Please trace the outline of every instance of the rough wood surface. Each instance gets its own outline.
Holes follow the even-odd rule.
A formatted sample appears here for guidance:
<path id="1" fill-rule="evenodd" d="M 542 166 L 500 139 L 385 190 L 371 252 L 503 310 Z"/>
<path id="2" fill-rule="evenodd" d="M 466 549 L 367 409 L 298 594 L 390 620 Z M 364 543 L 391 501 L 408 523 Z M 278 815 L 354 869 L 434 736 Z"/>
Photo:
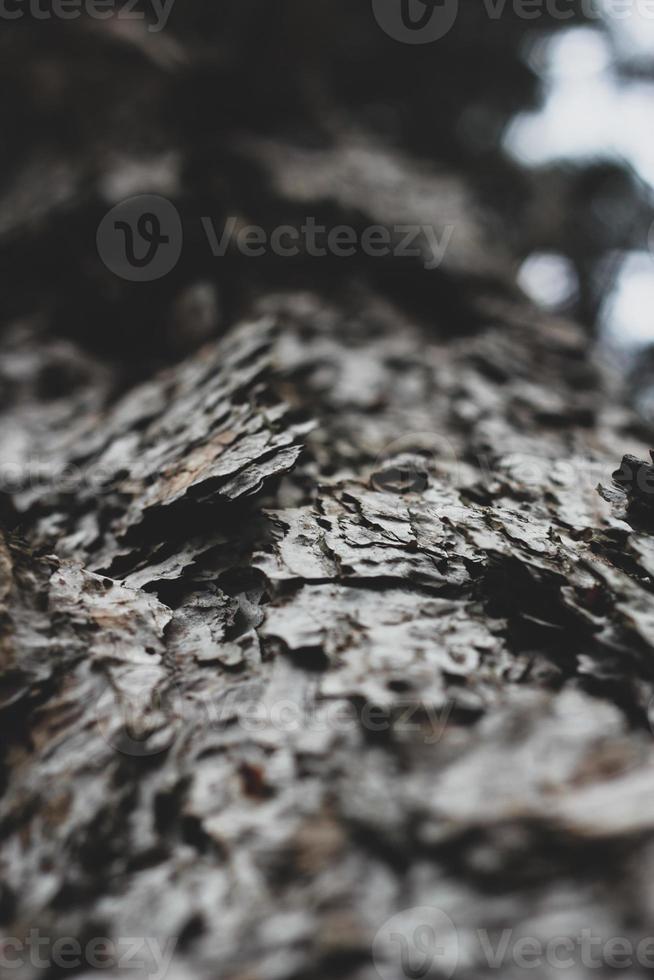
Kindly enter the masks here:
<path id="1" fill-rule="evenodd" d="M 149 938 L 171 948 L 170 979 L 294 980 L 403 978 L 391 950 L 372 941 L 387 920 L 406 909 L 409 939 L 426 906 L 441 910 L 457 928 L 458 977 L 494 976 L 477 934 L 487 929 L 494 949 L 506 927 L 532 937 L 595 935 L 638 942 L 651 933 L 654 814 L 654 757 L 650 724 L 654 654 L 654 550 L 643 464 L 628 460 L 611 482 L 623 456 L 649 457 L 640 426 L 593 358 L 586 331 L 533 310 L 513 287 L 511 263 L 457 168 L 431 168 L 336 121 L 326 149 L 250 132 L 221 117 L 225 147 L 214 177 L 246 209 L 231 155 L 270 176 L 257 204 L 268 217 L 301 212 L 364 225 L 423 220 L 424 207 L 457 227 L 452 250 L 436 273 L 414 262 L 289 263 L 226 261 L 223 316 L 204 339 L 182 301 L 197 281 L 187 268 L 170 284 L 133 290 L 83 261 L 87 214 L 97 214 L 110 173 L 96 173 L 92 203 L 73 185 L 62 215 L 54 206 L 33 223 L 33 202 L 9 190 L 5 204 L 13 223 L 1 242 L 16 255 L 50 248 L 64 222 L 81 222 L 63 281 L 41 286 L 30 307 L 18 280 L 12 293 L 18 317 L 1 336 L 0 478 L 2 482 L 0 914 L 6 937 Z M 139 97 L 165 97 L 171 51 L 147 39 L 149 54 L 124 53 L 130 78 L 163 76 Z M 178 204 L 198 192 L 198 150 L 173 147 L 185 157 L 170 179 Z M 23 959 L 11 975 L 23 980 L 67 973 Z M 81 333 L 84 315 L 101 310 L 116 331 Z M 122 313 L 147 317 L 127 355 Z M 178 317 L 160 320 L 162 343 L 149 320 L 177 303 Z M 146 946 L 134 976 L 158 973 Z M 444 960 L 417 976 L 450 976 Z M 131 976 L 109 957 L 105 976 Z M 522 971 L 510 960 L 499 971 L 506 980 Z M 131 170 L 124 160 L 114 171 L 129 185 Z M 97 56 L 119 57 L 103 38 Z M 576 960 L 574 976 L 598 975 Z M 203 77 L 202 48 L 192 69 Z"/>

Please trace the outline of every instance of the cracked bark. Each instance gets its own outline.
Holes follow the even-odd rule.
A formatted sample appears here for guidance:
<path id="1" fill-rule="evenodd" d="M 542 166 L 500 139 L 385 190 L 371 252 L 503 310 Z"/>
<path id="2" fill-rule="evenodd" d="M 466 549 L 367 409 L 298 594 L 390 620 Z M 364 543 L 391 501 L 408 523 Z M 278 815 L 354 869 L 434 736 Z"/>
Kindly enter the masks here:
<path id="1" fill-rule="evenodd" d="M 474 937 L 487 928 L 494 944 L 507 926 L 544 939 L 591 928 L 638 942 L 649 933 L 654 830 L 654 777 L 651 729 L 654 546 L 640 474 L 649 450 L 634 416 L 593 361 L 586 332 L 531 308 L 512 286 L 512 270 L 462 175 L 425 171 L 411 156 L 335 121 L 326 147 L 243 133 L 223 119 L 216 182 L 231 189 L 234 209 L 252 215 L 233 160 L 262 178 L 256 215 L 315 214 L 335 223 L 408 223 L 432 215 L 457 229 L 443 268 L 428 274 L 417 260 L 297 263 L 267 259 L 252 273 L 232 255 L 212 287 L 225 301 L 220 322 L 190 304 L 199 276 L 189 265 L 169 284 L 138 293 L 83 263 L 84 235 L 111 180 L 129 186 L 134 162 L 79 164 L 94 181 L 94 200 L 82 199 L 72 171 L 63 215 L 51 199 L 33 226 L 34 200 L 7 191 L 11 254 L 51 249 L 64 223 L 80 229 L 63 283 L 42 285 L 30 306 L 15 283 L 16 321 L 2 334 L 0 456 L 3 485 L 1 689 L 0 915 L 6 936 L 145 937 L 176 942 L 169 977 L 374 978 L 372 939 L 386 920 L 403 909 L 436 905 L 457 925 L 461 976 L 494 975 Z M 79 334 L 96 284 L 108 290 L 89 309 L 107 318 L 151 304 L 150 317 L 166 311 L 160 352 L 149 319 L 136 338 L 134 363 L 125 355 L 123 325 L 109 338 Z M 165 100 L 171 52 L 152 38 L 143 60 L 102 37 L 97 57 L 128 59 L 128 77 L 157 77 L 142 99 Z M 176 201 L 209 192 L 196 157 L 169 138 L 186 165 L 168 174 Z M 83 312 L 69 321 L 68 284 L 75 280 Z M 18 978 L 60 975 L 24 962 Z M 220 213 L 221 190 L 208 203 Z"/>

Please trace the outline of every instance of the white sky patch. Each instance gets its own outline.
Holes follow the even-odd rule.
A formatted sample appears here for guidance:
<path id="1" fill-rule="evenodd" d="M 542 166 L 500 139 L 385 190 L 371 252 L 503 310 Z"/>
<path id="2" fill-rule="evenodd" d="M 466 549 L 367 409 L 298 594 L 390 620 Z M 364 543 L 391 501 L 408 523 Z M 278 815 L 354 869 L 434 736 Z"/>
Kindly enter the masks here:
<path id="1" fill-rule="evenodd" d="M 600 328 L 604 340 L 618 345 L 636 348 L 654 342 L 654 257 L 647 251 L 634 251 L 625 254 L 614 288 L 605 301 L 600 312 Z"/>
<path id="2" fill-rule="evenodd" d="M 621 15 L 610 15 L 612 3 L 604 1 L 601 6 L 606 13 L 605 20 L 620 56 L 630 58 L 650 58 L 654 56 L 654 5 L 644 0 L 626 5 Z"/>
<path id="3" fill-rule="evenodd" d="M 557 309 L 575 297 L 578 289 L 578 280 L 572 263 L 564 256 L 556 253 L 539 252 L 531 254 L 523 263 L 518 274 L 518 283 L 525 293 L 537 304 L 548 309 Z"/>
<path id="4" fill-rule="evenodd" d="M 611 49 L 608 40 L 599 30 L 591 28 L 574 28 L 549 41 L 545 54 L 546 102 L 539 111 L 519 114 L 506 132 L 505 147 L 526 165 L 541 165 L 561 158 L 576 160 L 601 156 L 621 158 L 631 165 L 650 185 L 654 187 L 654 141 L 651 136 L 654 107 L 654 84 L 644 81 L 620 82 L 611 69 Z"/>

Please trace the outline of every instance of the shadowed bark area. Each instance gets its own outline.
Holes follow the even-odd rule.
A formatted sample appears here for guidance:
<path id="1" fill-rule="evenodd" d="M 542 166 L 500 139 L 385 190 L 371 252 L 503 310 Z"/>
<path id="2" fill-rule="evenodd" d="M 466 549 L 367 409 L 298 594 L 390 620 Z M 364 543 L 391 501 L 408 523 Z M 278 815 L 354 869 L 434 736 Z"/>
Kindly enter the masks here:
<path id="1" fill-rule="evenodd" d="M 572 938 L 575 976 L 597 975 L 609 940 L 621 936 L 635 947 L 651 933 L 654 779 L 650 709 L 654 677 L 654 545 L 647 432 L 594 358 L 588 330 L 533 309 L 515 287 L 515 246 L 488 200 L 488 183 L 505 188 L 512 166 L 488 151 L 488 171 L 457 142 L 459 113 L 485 93 L 471 90 L 476 35 L 466 13 L 442 59 L 393 45 L 370 20 L 368 5 L 315 3 L 288 4 L 226 4 L 201 16 L 179 9 L 166 35 L 99 23 L 13 26 L 2 73 L 22 81 L 21 110 L 5 101 L 1 111 L 16 130 L 13 178 L 3 161 L 0 246 L 5 298 L 0 346 L 0 456 L 2 539 L 0 550 L 0 921 L 12 943 L 39 930 L 43 962 L 4 946 L 18 980 L 92 974 L 88 956 L 69 969 L 53 953 L 55 939 L 111 940 L 104 976 L 305 980 L 452 976 L 513 978 L 525 972 L 501 935 Z M 313 218 L 329 227 L 420 224 L 453 229 L 442 265 L 426 270 L 424 257 L 211 256 L 199 217 L 275 226 Z M 176 269 L 160 282 L 127 284 L 103 266 L 94 245 L 98 222 L 117 201 L 147 190 L 173 200 L 184 220 L 184 253 Z M 493 91 L 508 115 L 523 68 L 513 56 Z M 507 27 L 483 48 L 492 66 L 515 48 Z M 578 939 L 588 929 L 603 939 L 592 966 L 579 958 Z M 415 929 L 436 929 L 426 968 Z M 385 58 L 390 50 L 398 82 L 389 93 Z M 130 936 L 142 939 L 133 963 L 124 956 Z M 459 91 L 441 87 L 455 65 Z"/>

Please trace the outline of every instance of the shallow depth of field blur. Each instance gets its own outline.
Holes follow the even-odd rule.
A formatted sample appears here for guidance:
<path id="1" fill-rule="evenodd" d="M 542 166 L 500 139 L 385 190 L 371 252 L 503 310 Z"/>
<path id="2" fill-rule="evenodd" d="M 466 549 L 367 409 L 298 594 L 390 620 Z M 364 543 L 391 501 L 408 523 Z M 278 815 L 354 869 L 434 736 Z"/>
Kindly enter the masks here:
<path id="1" fill-rule="evenodd" d="M 92 250 L 93 232 L 108 207 L 133 193 L 152 192 L 170 197 L 185 214 L 231 214 L 238 210 L 283 222 L 288 215 L 274 213 L 274 195 L 255 161 L 242 151 L 252 134 L 305 147 L 328 146 L 337 134 L 382 141 L 425 161 L 435 171 L 455 174 L 469 185 L 499 251 L 510 253 L 518 285 L 543 307 L 577 318 L 597 341 L 596 356 L 618 371 L 646 425 L 651 423 L 649 387 L 654 377 L 654 264 L 650 244 L 654 150 L 649 127 L 654 90 L 654 23 L 634 0 L 628 16 L 617 16 L 598 2 L 593 19 L 583 17 L 583 4 L 567 4 L 565 17 L 553 17 L 544 3 L 540 16 L 524 18 L 510 2 L 500 6 L 464 0 L 452 31 L 433 44 L 406 45 L 387 37 L 375 20 L 369 0 L 242 0 L 238 3 L 187 3 L 178 0 L 164 31 L 148 31 L 147 22 L 123 17 L 37 20 L 29 15 L 0 24 L 0 100 L 4 138 L 0 168 L 0 251 L 3 329 L 39 316 L 40 328 L 76 340 L 96 355 L 121 362 L 136 377 L 213 334 L 271 281 L 342 289 L 352 270 L 318 263 L 216 263 L 201 244 L 191 242 L 176 273 L 155 288 L 140 290 L 109 276 Z"/>

